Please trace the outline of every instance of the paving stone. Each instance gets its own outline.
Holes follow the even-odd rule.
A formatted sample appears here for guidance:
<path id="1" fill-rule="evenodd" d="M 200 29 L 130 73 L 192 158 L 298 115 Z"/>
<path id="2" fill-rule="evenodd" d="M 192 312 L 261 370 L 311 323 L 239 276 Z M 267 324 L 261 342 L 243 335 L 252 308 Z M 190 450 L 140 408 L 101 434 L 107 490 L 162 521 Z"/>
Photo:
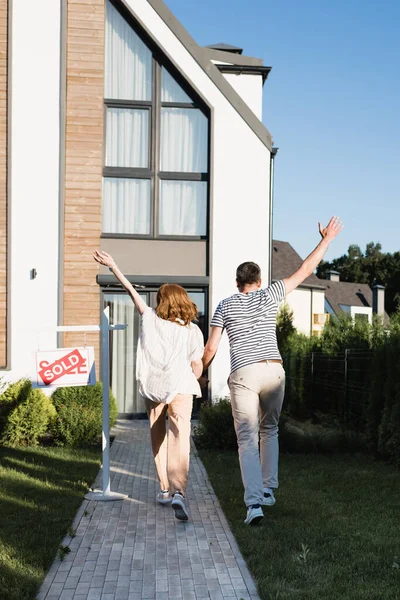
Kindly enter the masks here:
<path id="1" fill-rule="evenodd" d="M 72 551 L 63 561 L 56 560 L 51 567 L 36 600 L 195 600 L 205 598 L 213 600 L 259 600 L 254 582 L 249 572 L 194 446 L 191 455 L 191 468 L 188 490 L 188 506 L 192 521 L 185 523 L 177 522 L 170 507 L 158 506 L 155 501 L 158 487 L 149 439 L 149 430 L 147 421 L 120 421 L 115 430 L 116 435 L 111 450 L 111 489 L 129 494 L 129 499 L 122 502 L 101 503 L 84 501 L 75 518 L 76 538 L 68 541 Z M 101 487 L 102 482 L 100 472 L 94 486 Z"/>

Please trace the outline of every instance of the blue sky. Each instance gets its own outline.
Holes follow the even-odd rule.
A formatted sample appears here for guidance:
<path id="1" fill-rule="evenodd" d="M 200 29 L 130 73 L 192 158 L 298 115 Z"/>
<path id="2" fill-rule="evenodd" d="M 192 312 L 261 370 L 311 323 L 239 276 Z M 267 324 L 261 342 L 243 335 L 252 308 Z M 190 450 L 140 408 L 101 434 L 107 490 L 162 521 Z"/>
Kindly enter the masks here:
<path id="1" fill-rule="evenodd" d="M 399 33 L 400 3 L 396 0 L 308 0 L 300 1 L 242 0 L 167 0 L 167 4 L 200 45 L 223 42 L 242 47 L 247 55 L 263 58 L 266 65 L 273 67 L 264 87 L 263 121 L 271 133 L 279 152 L 276 160 L 274 238 L 289 241 L 304 258 L 318 242 L 317 220 L 326 222 L 333 213 L 342 217 L 345 229 L 327 252 L 327 258 L 333 258 L 345 252 L 352 242 L 364 248 L 369 241 L 381 242 L 384 251 L 392 252 L 400 249 L 400 37 Z"/>

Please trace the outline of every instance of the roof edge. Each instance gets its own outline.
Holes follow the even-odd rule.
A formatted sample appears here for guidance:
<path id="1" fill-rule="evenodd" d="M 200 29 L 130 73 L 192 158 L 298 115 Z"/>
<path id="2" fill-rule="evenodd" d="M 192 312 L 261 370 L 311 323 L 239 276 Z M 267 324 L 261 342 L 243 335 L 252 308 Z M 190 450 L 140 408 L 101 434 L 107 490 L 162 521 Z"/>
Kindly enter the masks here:
<path id="1" fill-rule="evenodd" d="M 273 67 L 264 66 L 242 65 L 237 65 L 217 64 L 216 66 L 221 73 L 225 73 L 242 74 L 258 75 L 262 76 L 262 80 L 263 84 L 264 84 L 272 68 Z"/>
<path id="2" fill-rule="evenodd" d="M 262 66 L 264 61 L 259 58 L 252 57 L 236 54 L 231 53 L 220 50 L 213 49 L 206 47 L 202 48 L 205 55 L 211 60 L 218 60 L 224 62 L 230 63 L 234 65 L 253 66 Z"/>
<path id="3" fill-rule="evenodd" d="M 147 0 L 148 3 L 155 11 L 209 77 L 231 105 L 246 123 L 263 144 L 271 151 L 272 147 L 272 136 L 268 130 L 236 91 L 229 83 L 218 69 L 210 60 L 205 49 L 199 46 L 180 22 L 162 0 Z M 119 0 L 132 15 L 140 24 L 157 45 L 160 45 L 152 33 L 136 15 L 133 8 L 128 4 L 126 0 Z M 168 54 L 169 59 L 174 63 L 177 68 L 181 71 L 173 58 Z"/>

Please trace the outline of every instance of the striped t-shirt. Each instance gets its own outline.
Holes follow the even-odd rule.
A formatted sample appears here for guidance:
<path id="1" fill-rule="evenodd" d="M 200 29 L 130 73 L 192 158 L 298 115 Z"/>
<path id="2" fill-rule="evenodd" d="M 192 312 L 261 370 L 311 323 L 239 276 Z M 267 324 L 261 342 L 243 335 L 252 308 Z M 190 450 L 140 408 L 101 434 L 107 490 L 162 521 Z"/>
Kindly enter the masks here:
<path id="1" fill-rule="evenodd" d="M 283 281 L 278 281 L 268 287 L 245 293 L 237 293 L 221 301 L 217 307 L 211 322 L 211 327 L 220 327 L 227 330 L 230 347 L 231 373 L 242 367 L 264 360 L 281 358 L 277 345 L 276 330 L 276 317 L 279 304 L 284 299 L 286 292 Z"/>

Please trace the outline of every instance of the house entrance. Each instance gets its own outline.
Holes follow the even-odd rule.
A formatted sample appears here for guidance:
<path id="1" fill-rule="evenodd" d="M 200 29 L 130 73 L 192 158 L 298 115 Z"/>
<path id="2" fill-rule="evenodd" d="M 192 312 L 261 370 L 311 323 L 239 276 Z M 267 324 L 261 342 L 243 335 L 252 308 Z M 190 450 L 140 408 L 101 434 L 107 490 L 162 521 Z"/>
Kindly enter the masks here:
<path id="1" fill-rule="evenodd" d="M 113 393 L 117 401 L 119 417 L 145 417 L 144 399 L 139 394 L 136 376 L 136 360 L 140 321 L 140 317 L 127 293 L 121 290 L 109 291 L 103 291 L 103 308 L 110 306 L 110 323 L 127 323 L 128 327 L 122 332 L 112 332 L 110 342 L 110 382 Z M 199 318 L 198 324 L 205 337 L 207 332 L 206 314 L 207 292 L 206 288 L 190 288 L 184 286 L 193 302 L 198 306 Z M 155 309 L 156 305 L 157 287 L 147 287 L 139 292 L 148 305 Z M 199 408 L 202 399 L 198 399 L 195 403 L 195 411 Z"/>

